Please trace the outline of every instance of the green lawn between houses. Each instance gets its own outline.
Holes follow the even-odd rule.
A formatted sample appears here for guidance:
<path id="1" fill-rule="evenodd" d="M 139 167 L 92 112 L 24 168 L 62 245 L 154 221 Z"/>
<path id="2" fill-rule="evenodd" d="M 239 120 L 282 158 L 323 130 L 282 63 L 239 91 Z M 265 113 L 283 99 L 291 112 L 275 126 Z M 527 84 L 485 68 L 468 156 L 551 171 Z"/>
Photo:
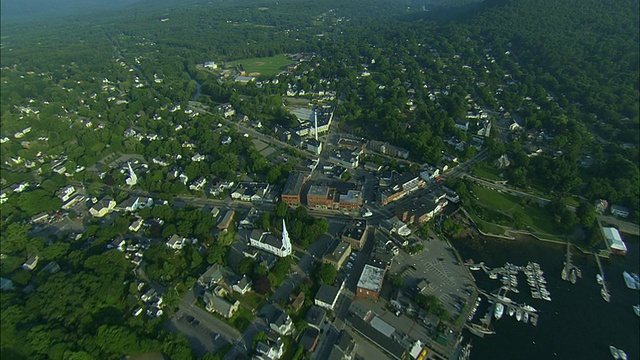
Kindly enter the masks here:
<path id="1" fill-rule="evenodd" d="M 270 57 L 242 59 L 228 62 L 227 67 L 234 67 L 241 64 L 247 75 L 252 75 L 252 73 L 259 73 L 259 75 L 268 76 L 272 76 L 284 69 L 291 64 L 295 62 L 286 55 L 282 54 L 281 54 Z"/>

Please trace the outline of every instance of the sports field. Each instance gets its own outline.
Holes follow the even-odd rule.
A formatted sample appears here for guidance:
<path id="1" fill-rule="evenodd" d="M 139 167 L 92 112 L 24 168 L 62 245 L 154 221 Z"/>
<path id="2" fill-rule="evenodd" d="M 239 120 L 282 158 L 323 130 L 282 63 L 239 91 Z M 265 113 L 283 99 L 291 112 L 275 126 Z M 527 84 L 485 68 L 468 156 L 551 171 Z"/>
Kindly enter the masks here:
<path id="1" fill-rule="evenodd" d="M 272 57 L 243 59 L 229 62 L 228 65 L 234 67 L 239 64 L 241 64 L 247 75 L 254 76 L 262 75 L 269 76 L 274 75 L 280 71 L 286 69 L 286 67 L 294 62 L 284 54 L 280 54 Z"/>

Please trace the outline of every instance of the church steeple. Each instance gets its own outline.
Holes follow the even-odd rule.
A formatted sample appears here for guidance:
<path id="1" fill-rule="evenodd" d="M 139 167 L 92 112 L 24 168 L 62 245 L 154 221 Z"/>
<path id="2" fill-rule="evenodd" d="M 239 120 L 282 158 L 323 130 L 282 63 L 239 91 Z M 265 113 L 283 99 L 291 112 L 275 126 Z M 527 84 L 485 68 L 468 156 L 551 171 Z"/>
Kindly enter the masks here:
<path id="1" fill-rule="evenodd" d="M 282 249 L 285 257 L 292 253 L 292 247 L 291 243 L 286 226 L 285 220 L 283 218 L 282 239 Z"/>

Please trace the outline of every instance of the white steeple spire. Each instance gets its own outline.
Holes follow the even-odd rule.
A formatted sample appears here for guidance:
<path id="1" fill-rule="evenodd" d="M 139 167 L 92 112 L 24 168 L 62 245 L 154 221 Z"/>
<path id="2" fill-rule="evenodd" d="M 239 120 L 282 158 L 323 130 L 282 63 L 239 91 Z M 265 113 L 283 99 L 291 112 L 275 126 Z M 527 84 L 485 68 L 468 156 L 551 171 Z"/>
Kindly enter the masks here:
<path id="1" fill-rule="evenodd" d="M 292 247 L 291 243 L 286 226 L 285 220 L 283 219 L 282 240 L 282 247 L 283 253 L 285 257 L 290 255 L 292 252 Z"/>
<path id="2" fill-rule="evenodd" d="M 128 162 L 129 178 L 128 177 L 125 181 L 127 185 L 133 186 L 137 184 L 137 176 L 133 170 L 130 164 L 130 162 Z"/>
<path id="3" fill-rule="evenodd" d="M 317 115 L 317 110 L 314 110 L 314 116 L 315 134 L 315 140 L 318 141 L 318 132 Z"/>

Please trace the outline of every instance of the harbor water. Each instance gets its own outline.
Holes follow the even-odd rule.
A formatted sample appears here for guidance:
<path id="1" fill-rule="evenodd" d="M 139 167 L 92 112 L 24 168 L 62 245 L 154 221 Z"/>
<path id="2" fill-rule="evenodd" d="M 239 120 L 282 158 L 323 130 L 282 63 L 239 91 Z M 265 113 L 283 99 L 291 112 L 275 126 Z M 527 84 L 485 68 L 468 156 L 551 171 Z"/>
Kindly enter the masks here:
<path id="1" fill-rule="evenodd" d="M 547 282 L 546 287 L 551 294 L 552 301 L 533 299 L 525 276 L 521 271 L 517 276 L 519 293 L 510 292 L 507 296 L 519 304 L 528 303 L 540 311 L 537 326 L 520 322 L 505 313 L 500 320 L 492 319 L 491 325 L 496 334 L 478 338 L 465 330 L 465 342 L 472 340 L 471 359 L 510 359 L 612 359 L 609 349 L 609 344 L 626 351 L 629 359 L 640 359 L 640 317 L 636 316 L 632 307 L 640 303 L 640 291 L 627 288 L 622 275 L 623 271 L 639 273 L 639 237 L 622 234 L 628 248 L 627 256 L 613 256 L 609 259 L 601 259 L 611 297 L 610 303 L 604 301 L 600 293 L 601 286 L 595 281 L 599 270 L 593 254 L 584 254 L 572 246 L 572 261 L 582 272 L 582 278 L 578 278 L 576 284 L 560 279 L 567 246 L 542 241 L 526 236 L 513 240 L 477 237 L 451 240 L 464 261 L 471 259 L 476 263 L 483 262 L 488 268 L 503 267 L 507 262 L 520 266 L 526 266 L 529 261 L 539 263 Z M 492 280 L 482 271 L 472 271 L 478 286 L 488 292 L 494 292 L 502 286 L 500 280 Z M 486 298 L 482 298 L 484 305 L 479 308 L 476 318 L 484 316 L 488 308 Z"/>

